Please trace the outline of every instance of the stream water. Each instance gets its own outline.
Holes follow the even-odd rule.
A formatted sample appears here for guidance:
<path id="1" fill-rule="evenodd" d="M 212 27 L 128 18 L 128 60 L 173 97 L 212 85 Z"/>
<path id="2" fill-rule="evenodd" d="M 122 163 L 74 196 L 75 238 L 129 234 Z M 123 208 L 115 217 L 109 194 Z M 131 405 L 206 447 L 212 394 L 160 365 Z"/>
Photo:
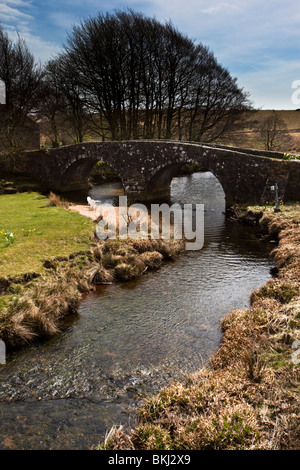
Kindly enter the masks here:
<path id="1" fill-rule="evenodd" d="M 0 366 L 0 449 L 89 449 L 98 444 L 112 424 L 134 424 L 135 410 L 146 396 L 153 394 L 172 381 L 203 366 L 217 349 L 221 339 L 220 320 L 232 310 L 249 306 L 249 293 L 262 285 L 271 277 L 270 272 L 273 262 L 269 256 L 269 245 L 258 240 L 251 229 L 224 219 L 224 193 L 218 181 L 209 173 L 196 173 L 190 176 L 173 178 L 171 194 L 172 202 L 191 203 L 205 203 L 205 242 L 203 250 L 183 253 L 175 262 L 167 263 L 158 271 L 147 273 L 135 281 L 101 287 L 83 298 L 77 315 L 69 318 L 62 333 L 54 338 L 9 354 L 6 366 Z M 100 202 L 109 201 L 122 192 L 118 183 L 93 188 L 89 195 Z"/>

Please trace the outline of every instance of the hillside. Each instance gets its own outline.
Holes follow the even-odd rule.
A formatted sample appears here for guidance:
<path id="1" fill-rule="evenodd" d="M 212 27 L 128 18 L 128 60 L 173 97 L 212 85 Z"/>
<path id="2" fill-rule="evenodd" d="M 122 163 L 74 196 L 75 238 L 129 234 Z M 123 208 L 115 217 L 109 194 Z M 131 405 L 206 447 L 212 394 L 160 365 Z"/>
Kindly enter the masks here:
<path id="1" fill-rule="evenodd" d="M 221 138 L 219 142 L 224 144 L 238 146 L 246 148 L 251 148 L 264 149 L 264 143 L 260 140 L 259 129 L 262 121 L 266 118 L 272 115 L 273 111 L 271 110 L 260 110 L 249 113 L 245 118 L 245 123 L 238 129 L 231 133 L 231 135 L 225 138 Z M 279 110 L 275 112 L 286 124 L 289 137 L 288 141 L 278 142 L 276 150 L 281 150 L 285 152 L 296 153 L 300 153 L 300 110 Z"/>

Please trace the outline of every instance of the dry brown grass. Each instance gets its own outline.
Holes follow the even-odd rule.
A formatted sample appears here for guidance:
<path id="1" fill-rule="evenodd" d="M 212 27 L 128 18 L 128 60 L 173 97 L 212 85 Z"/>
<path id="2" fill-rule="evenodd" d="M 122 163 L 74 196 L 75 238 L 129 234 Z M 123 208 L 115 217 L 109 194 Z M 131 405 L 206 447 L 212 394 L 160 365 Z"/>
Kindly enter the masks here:
<path id="1" fill-rule="evenodd" d="M 112 284 L 115 280 L 113 275 L 109 270 L 105 269 L 103 265 L 96 264 L 91 266 L 89 270 L 87 271 L 86 276 L 89 282 L 94 285 L 99 285 Z"/>
<path id="2" fill-rule="evenodd" d="M 222 322 L 223 338 L 219 350 L 212 358 L 209 366 L 186 378 L 186 383 L 174 383 L 152 398 L 147 399 L 139 412 L 139 422 L 135 429 L 127 433 L 122 429 L 114 427 L 109 434 L 100 449 L 119 449 L 192 450 L 209 449 L 213 450 L 300 449 L 299 408 L 299 367 L 291 361 L 293 340 L 300 339 L 300 263 L 299 240 L 300 215 L 299 208 L 277 214 L 267 211 L 261 220 L 260 228 L 263 233 L 271 233 L 279 239 L 278 247 L 273 251 L 278 267 L 278 276 L 252 294 L 250 309 L 232 311 Z"/>
<path id="3" fill-rule="evenodd" d="M 76 311 L 82 293 L 88 292 L 98 285 L 110 284 L 116 281 L 129 281 L 139 276 L 147 270 L 156 269 L 161 265 L 163 259 L 172 259 L 181 252 L 180 243 L 170 241 L 148 240 L 107 240 L 109 241 L 95 243 L 90 250 L 78 252 L 66 257 L 58 257 L 44 262 L 45 274 L 37 278 L 29 278 L 28 282 L 19 278 L 7 278 L 2 284 L 2 294 L 6 294 L 5 298 L 0 296 L 0 338 L 4 340 L 7 346 L 20 346 L 40 337 L 52 336 L 59 332 L 65 316 Z"/>
<path id="4" fill-rule="evenodd" d="M 243 127 L 237 131 L 235 131 L 225 138 L 222 137 L 219 143 L 224 144 L 237 146 L 245 148 L 264 149 L 264 144 L 260 138 L 258 129 L 261 122 L 272 115 L 273 110 L 260 110 L 256 112 L 247 113 Z M 300 111 L 292 110 L 279 110 L 275 112 L 286 124 L 289 137 L 288 141 L 280 143 L 277 150 L 290 153 L 300 153 Z"/>
<path id="5" fill-rule="evenodd" d="M 75 281 L 71 282 L 68 278 L 62 279 L 50 277 L 44 278 L 42 277 L 33 284 L 31 288 L 24 289 L 21 295 L 15 296 L 8 304 L 1 316 L 0 331 L 0 335 L 8 346 L 14 346 L 24 344 L 31 341 L 35 338 L 49 336 L 56 334 L 59 330 L 60 321 L 68 314 L 76 311 L 80 297 L 79 291 Z"/>
<path id="6" fill-rule="evenodd" d="M 65 208 L 65 209 L 69 207 L 69 203 L 62 198 L 58 195 L 52 192 L 50 192 L 48 196 L 49 201 L 48 206 L 55 206 Z"/>
<path id="7" fill-rule="evenodd" d="M 117 264 L 114 270 L 116 279 L 120 281 L 128 281 L 133 279 L 137 277 L 146 271 L 146 267 L 142 260 L 138 257 L 134 256 L 127 256 L 124 261 Z"/>
<path id="8" fill-rule="evenodd" d="M 140 258 L 145 264 L 149 269 L 156 269 L 160 267 L 162 263 L 163 257 L 164 256 L 160 253 L 156 251 L 151 251 L 153 252 L 145 252 L 140 255 Z"/>

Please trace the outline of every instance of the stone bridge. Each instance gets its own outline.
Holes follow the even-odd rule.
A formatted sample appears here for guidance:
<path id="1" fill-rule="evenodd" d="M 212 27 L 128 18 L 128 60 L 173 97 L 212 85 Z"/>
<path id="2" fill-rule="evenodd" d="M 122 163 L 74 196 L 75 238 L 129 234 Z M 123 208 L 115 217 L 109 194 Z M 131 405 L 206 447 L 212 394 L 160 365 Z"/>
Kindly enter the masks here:
<path id="1" fill-rule="evenodd" d="M 20 160 L 22 171 L 34 177 L 44 184 L 45 189 L 56 191 L 68 191 L 87 187 L 89 174 L 97 161 L 102 160 L 111 166 L 119 176 L 123 184 L 126 194 L 132 199 L 144 201 L 158 199 L 169 194 L 171 180 L 181 166 L 185 163 L 190 162 L 200 164 L 201 170 L 212 172 L 222 185 L 225 195 L 227 208 L 235 203 L 255 204 L 269 200 L 273 197 L 269 193 L 270 186 L 277 182 L 279 189 L 279 197 L 287 201 L 300 201 L 300 161 L 286 161 L 272 158 L 283 154 L 199 143 L 159 140 L 161 141 L 125 141 L 103 142 L 89 142 L 62 147 L 55 149 L 43 149 L 25 152 Z"/>

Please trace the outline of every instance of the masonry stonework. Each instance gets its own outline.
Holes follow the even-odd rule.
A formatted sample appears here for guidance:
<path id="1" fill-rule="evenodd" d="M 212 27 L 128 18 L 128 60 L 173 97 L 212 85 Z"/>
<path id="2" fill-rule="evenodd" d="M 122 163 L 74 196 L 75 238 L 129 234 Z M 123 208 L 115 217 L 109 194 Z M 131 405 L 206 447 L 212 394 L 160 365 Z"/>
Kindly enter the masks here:
<path id="1" fill-rule="evenodd" d="M 97 161 L 102 160 L 111 166 L 120 177 L 126 193 L 133 199 L 144 200 L 153 200 L 169 193 L 171 180 L 182 164 L 190 162 L 199 164 L 202 170 L 212 172 L 219 181 L 224 189 L 227 206 L 237 203 L 249 203 L 253 204 L 261 202 L 267 184 L 271 181 L 278 181 L 283 200 L 300 201 L 300 161 L 287 161 L 271 158 L 280 155 L 274 153 L 244 149 L 236 149 L 229 147 L 198 143 L 171 141 L 124 141 L 122 142 L 89 142 L 53 149 L 46 149 L 30 152 L 25 152 L 20 163 L 20 170 L 33 176 L 41 181 L 47 189 L 61 191 L 80 189 L 87 186 L 89 174 Z"/>

